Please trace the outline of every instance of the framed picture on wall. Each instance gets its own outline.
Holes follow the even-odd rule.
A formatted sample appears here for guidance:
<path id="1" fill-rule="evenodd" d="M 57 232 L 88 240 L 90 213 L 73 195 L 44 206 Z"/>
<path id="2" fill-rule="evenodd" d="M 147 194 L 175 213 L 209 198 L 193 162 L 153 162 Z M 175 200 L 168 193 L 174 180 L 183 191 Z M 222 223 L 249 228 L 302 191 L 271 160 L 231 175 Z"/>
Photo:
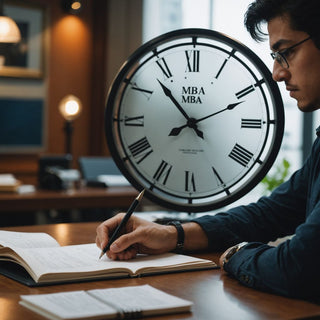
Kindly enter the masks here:
<path id="1" fill-rule="evenodd" d="M 38 152 L 43 150 L 45 141 L 44 122 L 45 111 L 44 104 L 44 100 L 40 98 L 10 98 L 0 97 L 0 153 L 29 153 Z"/>
<path id="2" fill-rule="evenodd" d="M 44 49 L 45 16 L 45 10 L 43 6 L 38 5 L 24 1 L 18 1 L 13 0 L 4 2 L 4 13 L 15 21 L 20 29 L 21 37 L 21 41 L 15 44 L 5 43 L 0 43 L 0 77 L 33 78 L 42 78 L 44 73 Z"/>

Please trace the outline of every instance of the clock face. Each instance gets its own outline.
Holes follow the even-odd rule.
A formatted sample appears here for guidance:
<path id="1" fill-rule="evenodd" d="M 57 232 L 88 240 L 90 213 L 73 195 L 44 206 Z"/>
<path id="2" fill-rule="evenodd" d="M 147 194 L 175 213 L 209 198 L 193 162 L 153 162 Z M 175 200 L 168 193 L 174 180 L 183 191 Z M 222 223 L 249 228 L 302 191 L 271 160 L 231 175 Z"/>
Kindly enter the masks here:
<path id="1" fill-rule="evenodd" d="M 271 73 L 256 55 L 245 46 L 215 31 L 200 29 L 182 29 L 165 34 L 143 45 L 132 55 L 120 70 L 111 87 L 108 98 L 105 117 L 106 136 L 110 151 L 118 166 L 129 181 L 139 190 L 146 189 L 146 196 L 156 203 L 175 210 L 191 212 L 207 211 L 221 207 L 235 201 L 253 188 L 264 177 L 276 158 L 282 140 L 284 123 L 283 105 L 277 84 L 272 80 Z"/>

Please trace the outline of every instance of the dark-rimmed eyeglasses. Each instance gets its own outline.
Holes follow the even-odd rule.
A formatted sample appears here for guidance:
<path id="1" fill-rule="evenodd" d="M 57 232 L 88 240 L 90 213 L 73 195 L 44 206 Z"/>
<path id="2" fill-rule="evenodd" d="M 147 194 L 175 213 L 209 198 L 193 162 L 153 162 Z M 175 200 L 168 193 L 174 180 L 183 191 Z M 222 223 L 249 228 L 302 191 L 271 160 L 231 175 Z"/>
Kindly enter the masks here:
<path id="1" fill-rule="evenodd" d="M 310 35 L 309 37 L 287 48 L 276 52 L 272 52 L 270 53 L 272 58 L 278 62 L 283 68 L 289 68 L 289 64 L 287 60 L 287 58 L 291 52 L 292 49 L 300 45 L 310 39 L 311 39 Z"/>

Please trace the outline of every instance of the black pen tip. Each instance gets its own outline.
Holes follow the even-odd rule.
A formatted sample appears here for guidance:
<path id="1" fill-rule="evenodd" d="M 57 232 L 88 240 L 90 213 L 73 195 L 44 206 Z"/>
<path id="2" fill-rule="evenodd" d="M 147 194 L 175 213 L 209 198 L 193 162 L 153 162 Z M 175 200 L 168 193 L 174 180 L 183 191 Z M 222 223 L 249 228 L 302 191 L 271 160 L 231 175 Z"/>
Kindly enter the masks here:
<path id="1" fill-rule="evenodd" d="M 144 194 L 145 190 L 146 189 L 143 189 L 136 198 L 136 200 L 140 201 L 142 198 Z"/>

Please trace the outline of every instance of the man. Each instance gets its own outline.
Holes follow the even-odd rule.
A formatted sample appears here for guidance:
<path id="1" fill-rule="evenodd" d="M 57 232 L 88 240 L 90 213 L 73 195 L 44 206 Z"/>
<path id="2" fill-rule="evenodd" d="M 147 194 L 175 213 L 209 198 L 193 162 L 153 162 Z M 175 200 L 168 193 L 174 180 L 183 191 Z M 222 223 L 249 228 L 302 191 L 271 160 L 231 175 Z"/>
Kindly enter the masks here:
<path id="1" fill-rule="evenodd" d="M 292 297 L 307 298 L 320 296 L 320 253 L 320 138 L 317 138 L 314 144 L 309 157 L 303 167 L 286 182 L 275 190 L 270 197 L 263 197 L 256 203 L 235 208 L 213 216 L 205 216 L 182 225 L 182 229 L 172 225 L 166 226 L 148 222 L 133 216 L 126 227 L 126 233 L 114 242 L 107 254 L 111 259 L 131 259 L 138 253 L 157 254 L 174 250 L 179 239 L 181 243 L 181 232 L 184 231 L 184 250 L 200 250 L 221 251 L 226 250 L 219 260 L 224 270 L 244 284 L 254 288 Z M 245 24 L 252 37 L 256 40 L 262 40 L 261 23 L 267 23 L 270 46 L 274 60 L 273 75 L 274 80 L 279 82 L 284 81 L 291 97 L 296 99 L 299 109 L 304 112 L 314 111 L 320 108 L 320 0 L 256 0 L 249 6 L 246 16 Z M 97 229 L 96 243 L 101 249 L 105 246 L 110 236 L 124 215 L 120 214 L 101 224 Z M 293 234 L 293 238 L 275 247 L 266 244 L 271 240 Z"/>

